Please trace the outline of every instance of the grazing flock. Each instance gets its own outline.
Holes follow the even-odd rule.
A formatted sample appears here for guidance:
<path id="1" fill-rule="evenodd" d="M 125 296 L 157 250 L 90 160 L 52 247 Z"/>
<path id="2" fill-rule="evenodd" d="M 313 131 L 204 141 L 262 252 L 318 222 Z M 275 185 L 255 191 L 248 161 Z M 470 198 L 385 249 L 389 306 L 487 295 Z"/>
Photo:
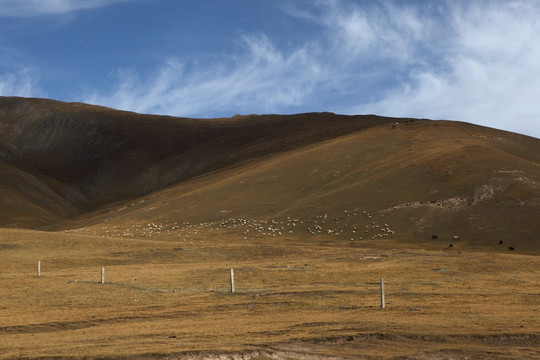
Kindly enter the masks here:
<path id="1" fill-rule="evenodd" d="M 277 237 L 294 238 L 305 236 L 312 237 L 326 237 L 330 236 L 336 239 L 354 241 L 359 240 L 388 238 L 396 235 L 396 231 L 383 221 L 384 214 L 377 219 L 367 211 L 355 210 L 344 210 L 341 214 L 331 216 L 326 213 L 303 219 L 288 216 L 283 218 L 267 219 L 257 219 L 229 218 L 214 222 L 188 223 L 190 222 L 160 223 L 149 222 L 142 224 L 132 224 L 128 226 L 113 225 L 66 230 L 65 233 L 83 233 L 96 236 L 120 238 L 160 238 L 165 237 L 186 242 L 204 242 L 204 240 L 227 235 L 249 240 Z"/>
<path id="2" fill-rule="evenodd" d="M 356 210 L 346 210 L 336 215 L 331 216 L 326 213 L 302 219 L 288 216 L 283 218 L 267 219 L 257 219 L 229 218 L 214 222 L 189 223 L 191 222 L 159 223 L 151 222 L 126 226 L 114 225 L 65 230 L 66 233 L 81 233 L 108 238 L 151 238 L 177 240 L 184 243 L 197 244 L 209 243 L 224 236 L 224 238 L 231 237 L 247 241 L 281 237 L 286 239 L 311 238 L 318 240 L 346 240 L 350 241 L 373 240 L 392 238 L 396 235 L 396 231 L 385 221 L 384 214 L 373 216 L 368 211 L 355 209 Z M 454 243 L 460 240 L 459 236 L 454 236 L 447 248 L 454 248 Z M 441 241 L 438 235 L 432 235 L 431 240 Z M 508 251 L 515 251 L 515 247 L 509 246 Z M 499 241 L 498 245 L 502 245 L 504 241 Z"/>

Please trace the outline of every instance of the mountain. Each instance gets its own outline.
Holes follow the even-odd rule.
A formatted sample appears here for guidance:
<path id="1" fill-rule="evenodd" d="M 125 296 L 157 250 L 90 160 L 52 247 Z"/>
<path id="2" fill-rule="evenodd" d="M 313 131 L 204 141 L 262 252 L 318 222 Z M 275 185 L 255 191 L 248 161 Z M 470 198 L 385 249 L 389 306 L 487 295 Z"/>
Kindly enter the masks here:
<path id="1" fill-rule="evenodd" d="M 61 230 L 87 226 L 100 227 L 105 221 L 118 227 L 150 221 L 163 224 L 239 222 L 260 220 L 287 223 L 282 232 L 298 240 L 319 242 L 350 241 L 355 244 L 420 244 L 424 246 L 506 249 L 510 246 L 529 253 L 540 250 L 540 139 L 460 122 L 389 118 L 376 116 L 349 116 L 324 113 L 289 115 L 252 115 L 218 119 L 191 119 L 139 114 L 77 103 L 64 103 L 51 100 L 2 97 L 0 104 L 0 226 Z"/>

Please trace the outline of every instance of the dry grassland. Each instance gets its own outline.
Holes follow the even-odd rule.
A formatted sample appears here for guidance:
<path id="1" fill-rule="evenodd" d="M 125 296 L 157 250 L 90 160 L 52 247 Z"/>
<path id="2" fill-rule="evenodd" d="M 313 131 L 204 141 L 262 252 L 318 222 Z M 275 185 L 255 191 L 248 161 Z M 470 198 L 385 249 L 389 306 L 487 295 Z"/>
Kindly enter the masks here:
<path id="1" fill-rule="evenodd" d="M 393 246 L 393 240 L 377 242 L 369 248 L 349 241 L 327 241 L 331 246 L 314 245 L 295 238 L 261 238 L 254 242 L 223 233 L 218 241 L 179 242 L 165 235 L 129 239 L 95 236 L 91 233 L 36 232 L 4 229 L 0 233 L 0 359 L 74 358 L 263 359 L 507 359 L 540 359 L 540 268 L 537 256 L 511 253 L 500 254 L 446 250 L 406 250 Z M 387 309 L 380 308 L 378 280 L 385 278 Z M 237 293 L 229 293 L 229 268 L 235 268 Z M 101 266 L 105 267 L 105 284 L 99 284 Z M 36 276 L 37 259 L 42 261 L 40 278 Z"/>

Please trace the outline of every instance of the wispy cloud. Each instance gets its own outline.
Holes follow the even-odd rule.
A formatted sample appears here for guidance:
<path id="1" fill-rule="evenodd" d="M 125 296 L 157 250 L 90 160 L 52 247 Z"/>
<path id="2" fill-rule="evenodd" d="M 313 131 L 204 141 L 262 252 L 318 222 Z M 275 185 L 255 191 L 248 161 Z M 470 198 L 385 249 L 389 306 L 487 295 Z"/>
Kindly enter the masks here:
<path id="1" fill-rule="evenodd" d="M 395 6 L 388 2 L 371 2 L 363 8 L 353 3 L 334 0 L 319 1 L 320 16 L 314 19 L 326 27 L 327 38 L 322 41 L 333 45 L 338 53 L 347 56 L 351 63 L 364 64 L 385 59 L 400 63 L 409 61 L 411 57 L 415 55 L 417 44 L 429 40 L 431 31 L 429 19 L 422 19 L 419 8 L 410 6 Z"/>
<path id="2" fill-rule="evenodd" d="M 266 36 L 243 36 L 239 41 L 241 51 L 216 58 L 213 63 L 199 66 L 170 58 L 148 78 L 141 78 L 135 70 L 117 69 L 112 77 L 116 84 L 109 92 L 95 91 L 83 95 L 83 101 L 142 112 L 154 112 L 187 116 L 208 116 L 238 112 L 280 112 L 295 111 L 299 109 L 322 110 L 321 105 L 329 97 L 339 98 L 339 94 L 365 93 L 379 81 L 386 81 L 393 70 L 408 66 L 416 55 L 415 43 L 426 39 L 430 33 L 414 8 L 396 7 L 378 4 L 367 11 L 357 6 L 337 1 L 324 1 L 305 11 L 289 8 L 288 12 L 291 16 L 303 17 L 320 25 L 320 35 L 287 51 L 281 49 Z M 370 90 L 372 99 L 377 91 Z"/>
<path id="3" fill-rule="evenodd" d="M 0 96 L 14 96 L 31 97 L 44 96 L 44 92 L 40 88 L 38 84 L 39 77 L 35 69 L 27 68 L 14 72 L 7 72 L 3 74 L 0 74 Z"/>
<path id="4" fill-rule="evenodd" d="M 232 55 L 201 67 L 193 64 L 185 64 L 176 59 L 169 59 L 153 74 L 144 80 L 134 71 L 121 70 L 113 72 L 112 77 L 118 81 L 112 92 L 104 94 L 96 92 L 85 95 L 85 101 L 142 112 L 152 112 L 168 114 L 181 114 L 187 116 L 208 116 L 229 111 L 244 112 L 260 111 L 267 112 L 277 111 L 285 107 L 299 106 L 307 101 L 316 83 L 320 82 L 322 67 L 309 56 L 318 51 L 307 45 L 287 54 L 282 53 L 265 37 L 244 36 L 241 41 L 243 52 L 239 55 Z M 188 65 L 193 68 L 188 71 Z"/>
<path id="5" fill-rule="evenodd" d="M 0 17 L 28 17 L 47 14 L 55 14 L 66 13 L 75 11 L 100 7 L 122 2 L 133 1 L 135 0 L 0 0 Z"/>
<path id="6" fill-rule="evenodd" d="M 143 78 L 134 70 L 119 69 L 113 72 L 114 86 L 107 91 L 95 90 L 82 96 L 84 101 L 130 110 L 186 116 L 211 116 L 239 112 L 291 112 L 327 110 L 346 113 L 375 113 L 383 115 L 454 119 L 468 121 L 540 136 L 540 66 L 540 24 L 535 17 L 540 11 L 540 3 L 528 1 L 451 1 L 426 3 L 420 2 L 366 2 L 361 6 L 351 1 L 327 0 L 315 2 L 312 7 L 300 9 L 288 7 L 288 14 L 316 24 L 320 31 L 308 41 L 285 50 L 265 35 L 243 36 L 240 40 L 240 51 L 215 58 L 213 62 L 204 65 L 169 57 L 150 77 Z"/>
<path id="7" fill-rule="evenodd" d="M 344 110 L 351 112 L 366 112 L 399 116 L 456 119 L 529 134 L 540 137 L 540 104 L 536 99 L 540 99 L 540 43 L 534 39 L 540 38 L 540 24 L 536 16 L 540 11 L 540 2 L 513 1 L 509 2 L 467 2 L 445 3 L 445 32 L 435 29 L 436 23 L 430 30 L 440 34 L 429 43 L 434 52 L 425 59 L 423 65 L 412 69 L 398 86 L 389 89 L 383 97 L 368 104 L 359 103 Z M 419 48 L 425 44 L 420 42 L 414 46 Z"/>

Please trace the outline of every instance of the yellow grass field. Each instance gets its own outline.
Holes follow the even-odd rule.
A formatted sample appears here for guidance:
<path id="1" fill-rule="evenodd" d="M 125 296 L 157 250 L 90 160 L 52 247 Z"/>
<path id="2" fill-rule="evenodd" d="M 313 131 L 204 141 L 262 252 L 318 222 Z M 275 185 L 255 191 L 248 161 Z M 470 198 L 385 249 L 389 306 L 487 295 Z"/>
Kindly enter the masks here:
<path id="1" fill-rule="evenodd" d="M 173 239 L 165 233 L 150 238 L 140 237 L 125 239 L 93 234 L 95 229 L 72 232 L 44 232 L 3 229 L 0 234 L 0 359 L 62 358 L 278 359 L 540 359 L 540 266 L 537 256 L 513 253 L 463 252 L 455 250 L 401 249 L 390 241 L 371 242 L 368 248 L 356 242 L 328 240 L 329 246 L 315 245 L 291 238 L 264 237 L 249 243 L 226 229 L 207 242 L 202 229 L 188 241 Z M 380 308 L 380 277 L 385 281 L 386 309 Z M 229 268 L 234 268 L 236 293 L 230 293 Z M 105 268 L 105 284 L 100 283 L 101 266 Z M 41 260 L 41 277 L 36 274 L 37 260 Z M 192 225 L 191 234 L 198 228 Z"/>

